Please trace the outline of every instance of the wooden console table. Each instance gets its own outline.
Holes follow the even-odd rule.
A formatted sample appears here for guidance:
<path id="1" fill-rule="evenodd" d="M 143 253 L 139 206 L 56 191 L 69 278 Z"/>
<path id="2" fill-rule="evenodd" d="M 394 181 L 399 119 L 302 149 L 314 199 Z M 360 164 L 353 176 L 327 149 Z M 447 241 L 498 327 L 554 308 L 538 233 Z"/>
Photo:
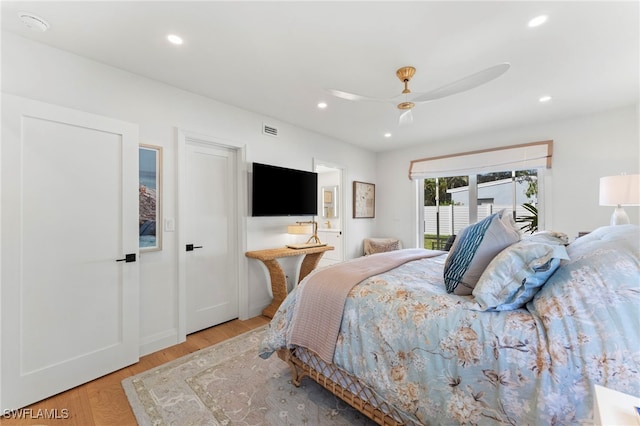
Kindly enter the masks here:
<path id="1" fill-rule="evenodd" d="M 334 246 L 323 246 L 298 249 L 293 249 L 285 247 L 280 248 L 251 251 L 244 253 L 247 257 L 260 260 L 266 267 L 270 280 L 273 297 L 272 303 L 262 311 L 263 315 L 272 318 L 280 305 L 284 300 L 288 294 L 285 274 L 277 260 L 279 258 L 295 256 L 303 256 L 299 272 L 298 283 L 310 273 L 318 264 L 324 252 L 334 250 Z"/>

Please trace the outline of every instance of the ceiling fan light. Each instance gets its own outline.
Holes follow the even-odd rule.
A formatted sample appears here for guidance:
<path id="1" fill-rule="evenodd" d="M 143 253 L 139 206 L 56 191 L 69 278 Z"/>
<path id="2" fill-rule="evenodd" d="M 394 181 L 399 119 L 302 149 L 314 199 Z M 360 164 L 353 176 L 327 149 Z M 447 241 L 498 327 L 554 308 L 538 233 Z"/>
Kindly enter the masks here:
<path id="1" fill-rule="evenodd" d="M 401 113 L 398 120 L 398 124 L 401 126 L 409 125 L 413 123 L 413 118 L 412 109 L 408 109 L 401 112 Z"/>
<path id="2" fill-rule="evenodd" d="M 411 102 L 402 102 L 397 105 L 397 108 L 401 110 L 409 110 L 415 107 L 415 103 Z"/>

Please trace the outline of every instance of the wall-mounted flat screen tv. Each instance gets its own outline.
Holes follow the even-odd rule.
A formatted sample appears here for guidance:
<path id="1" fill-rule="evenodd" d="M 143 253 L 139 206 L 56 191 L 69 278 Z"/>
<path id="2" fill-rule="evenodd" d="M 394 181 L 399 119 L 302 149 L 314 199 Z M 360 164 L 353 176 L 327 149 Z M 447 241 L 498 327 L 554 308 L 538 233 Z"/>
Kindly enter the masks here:
<path id="1" fill-rule="evenodd" d="M 252 176 L 252 216 L 316 216 L 318 211 L 317 202 L 318 181 L 317 173 L 286 168 L 254 162 Z"/>

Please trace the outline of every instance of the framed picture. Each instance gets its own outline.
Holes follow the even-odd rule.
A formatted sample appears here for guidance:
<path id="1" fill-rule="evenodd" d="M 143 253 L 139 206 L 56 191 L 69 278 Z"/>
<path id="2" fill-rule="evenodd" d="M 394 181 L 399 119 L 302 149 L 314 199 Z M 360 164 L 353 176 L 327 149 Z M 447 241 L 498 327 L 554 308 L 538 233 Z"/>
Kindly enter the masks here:
<path id="1" fill-rule="evenodd" d="M 369 183 L 354 181 L 353 184 L 353 218 L 375 218 L 375 184 Z"/>
<path id="2" fill-rule="evenodd" d="M 161 203 L 162 161 L 162 148 L 157 146 L 147 145 L 139 145 L 139 245 L 140 251 L 153 251 L 162 249 Z"/>

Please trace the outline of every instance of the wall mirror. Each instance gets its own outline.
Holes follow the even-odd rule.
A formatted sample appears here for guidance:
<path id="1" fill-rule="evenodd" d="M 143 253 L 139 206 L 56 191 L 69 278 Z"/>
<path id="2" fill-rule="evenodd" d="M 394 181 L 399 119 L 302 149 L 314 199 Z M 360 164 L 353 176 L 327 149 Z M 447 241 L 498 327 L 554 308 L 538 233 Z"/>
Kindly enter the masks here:
<path id="1" fill-rule="evenodd" d="M 338 217 L 338 186 L 324 186 L 321 188 L 322 200 L 322 217 L 325 219 L 332 219 Z"/>

